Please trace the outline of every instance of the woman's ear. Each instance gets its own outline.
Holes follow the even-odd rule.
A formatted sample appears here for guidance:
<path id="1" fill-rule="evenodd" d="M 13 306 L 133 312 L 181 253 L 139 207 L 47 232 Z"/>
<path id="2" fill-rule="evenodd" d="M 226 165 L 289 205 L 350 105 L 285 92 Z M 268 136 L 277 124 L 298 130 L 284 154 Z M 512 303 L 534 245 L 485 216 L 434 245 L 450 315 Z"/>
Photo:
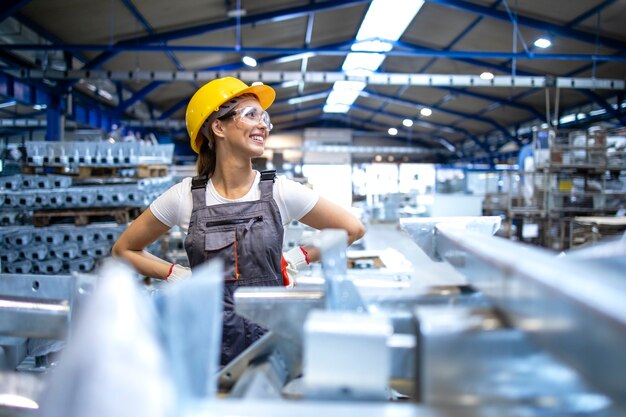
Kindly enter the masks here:
<path id="1" fill-rule="evenodd" d="M 212 122 L 211 127 L 213 133 L 215 137 L 224 137 L 224 127 L 220 120 L 217 120 L 217 119 Z"/>

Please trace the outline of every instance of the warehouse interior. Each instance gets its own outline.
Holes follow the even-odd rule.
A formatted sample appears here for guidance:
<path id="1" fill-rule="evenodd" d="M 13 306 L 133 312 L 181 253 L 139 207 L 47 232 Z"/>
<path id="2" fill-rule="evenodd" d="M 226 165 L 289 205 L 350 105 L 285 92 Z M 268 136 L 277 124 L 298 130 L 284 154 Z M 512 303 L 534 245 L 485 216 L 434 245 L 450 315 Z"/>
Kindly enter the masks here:
<path id="1" fill-rule="evenodd" d="M 626 414 L 626 104 L 626 0 L 178 0 L 4 0 L 0 12 L 0 415 L 266 416 L 323 415 L 404 416 L 618 416 Z M 185 245 L 186 232 L 175 226 L 145 250 L 173 265 L 193 266 L 192 279 L 173 284 L 136 272 L 110 255 L 114 244 L 132 222 L 173 185 L 198 174 L 186 119 L 190 98 L 206 83 L 226 76 L 271 87 L 277 94 L 268 111 L 272 127 L 262 155 L 252 161 L 254 170 L 273 170 L 347 210 L 365 226 L 365 236 L 348 246 L 344 230 L 316 230 L 296 220 L 284 226 L 283 251 L 311 244 L 321 258 L 297 271 L 295 287 L 239 287 L 234 296 L 236 313 L 262 326 L 268 332 L 226 366 L 220 365 L 224 270 L 220 263 L 190 265 Z"/>

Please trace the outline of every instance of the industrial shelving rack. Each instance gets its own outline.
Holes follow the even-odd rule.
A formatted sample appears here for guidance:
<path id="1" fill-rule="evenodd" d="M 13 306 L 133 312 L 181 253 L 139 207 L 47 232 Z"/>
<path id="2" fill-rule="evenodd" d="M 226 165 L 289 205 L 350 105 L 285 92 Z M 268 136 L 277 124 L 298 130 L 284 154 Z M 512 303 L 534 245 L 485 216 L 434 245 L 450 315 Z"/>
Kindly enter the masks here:
<path id="1" fill-rule="evenodd" d="M 500 179 L 507 185 L 502 192 L 488 194 L 483 205 L 483 215 L 499 214 L 503 216 L 508 237 L 560 251 L 585 244 L 598 238 L 600 234 L 590 226 L 585 230 L 585 218 L 590 217 L 599 218 L 615 216 L 620 210 L 626 209 L 626 131 L 574 131 L 556 132 L 552 130 L 538 131 L 533 143 L 532 170 L 504 173 L 505 178 Z M 612 227 L 611 233 L 619 232 L 619 228 Z"/>

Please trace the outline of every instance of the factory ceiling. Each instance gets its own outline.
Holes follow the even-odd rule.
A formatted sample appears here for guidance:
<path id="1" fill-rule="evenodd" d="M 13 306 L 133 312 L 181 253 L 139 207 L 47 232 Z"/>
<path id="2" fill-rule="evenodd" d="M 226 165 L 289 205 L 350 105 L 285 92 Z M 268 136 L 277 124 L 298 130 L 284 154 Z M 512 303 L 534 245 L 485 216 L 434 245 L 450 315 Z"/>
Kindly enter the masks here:
<path id="1" fill-rule="evenodd" d="M 278 96 L 270 111 L 277 133 L 311 127 L 344 127 L 392 138 L 389 131 L 412 145 L 449 152 L 451 158 L 496 154 L 528 142 L 530 128 L 551 123 L 570 128 L 596 122 L 616 127 L 625 125 L 624 84 L 626 77 L 626 0 L 576 0 L 539 2 L 535 0 L 405 0 L 411 10 L 404 11 L 388 2 L 369 19 L 384 19 L 387 13 L 399 12 L 388 34 L 365 28 L 371 1 L 355 0 L 297 1 L 289 0 L 178 0 L 174 2 L 159 0 L 6 0 L 0 6 L 0 108 L 0 119 L 13 129 L 45 125 L 46 111 L 34 100 L 20 100 L 14 89 L 27 85 L 63 100 L 69 95 L 79 95 L 126 124 L 172 130 L 183 136 L 185 105 L 195 90 L 212 77 L 232 74 L 250 82 L 260 80 L 275 87 Z M 334 91 L 348 85 L 348 100 Z M 245 65 L 243 57 L 255 59 L 256 66 Z M 370 57 L 369 63 L 355 63 L 358 57 Z"/>

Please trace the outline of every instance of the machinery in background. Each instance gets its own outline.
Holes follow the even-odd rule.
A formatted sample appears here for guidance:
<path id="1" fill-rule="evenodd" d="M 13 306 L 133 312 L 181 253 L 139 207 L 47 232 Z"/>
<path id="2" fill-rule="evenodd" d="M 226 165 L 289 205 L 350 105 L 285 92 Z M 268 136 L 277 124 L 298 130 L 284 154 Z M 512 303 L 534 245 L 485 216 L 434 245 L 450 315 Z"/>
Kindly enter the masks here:
<path id="1" fill-rule="evenodd" d="M 556 258 L 547 251 L 491 236 L 498 229 L 500 218 L 402 219 L 401 226 L 432 260 L 409 268 L 403 262 L 384 264 L 390 256 L 347 254 L 343 231 L 325 231 L 313 238 L 322 253 L 321 267 L 298 277 L 296 288 L 241 288 L 236 294 L 236 311 L 266 326 L 270 332 L 217 374 L 221 323 L 219 304 L 222 281 L 219 265 L 207 265 L 194 271 L 194 278 L 149 296 L 133 284 L 133 273 L 115 264 L 101 270 L 100 284 L 55 371 L 49 374 L 41 397 L 36 398 L 43 415 L 190 416 L 194 415 L 283 416 L 383 416 L 495 416 L 620 416 L 625 412 L 626 314 L 623 305 L 626 288 L 623 277 L 626 242 L 616 241 Z M 448 284 L 450 267 L 464 275 L 466 285 Z M 421 284 L 428 275 L 437 275 L 439 285 Z"/>

